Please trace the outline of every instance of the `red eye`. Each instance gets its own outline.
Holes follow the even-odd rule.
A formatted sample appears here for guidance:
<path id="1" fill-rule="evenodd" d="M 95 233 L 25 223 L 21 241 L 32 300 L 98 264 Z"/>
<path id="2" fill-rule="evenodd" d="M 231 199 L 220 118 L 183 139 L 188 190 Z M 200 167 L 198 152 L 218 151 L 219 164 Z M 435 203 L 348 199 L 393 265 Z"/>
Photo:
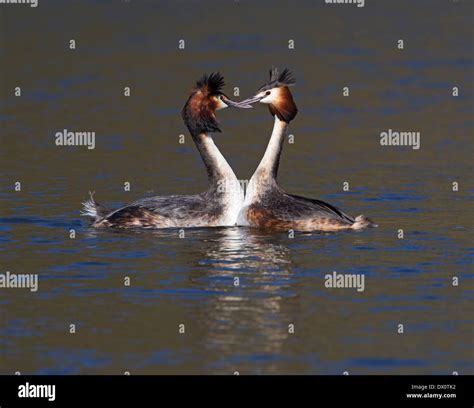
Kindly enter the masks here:
<path id="1" fill-rule="evenodd" d="M 270 95 L 271 93 L 271 91 L 267 91 L 266 94 L 266 95 Z"/>

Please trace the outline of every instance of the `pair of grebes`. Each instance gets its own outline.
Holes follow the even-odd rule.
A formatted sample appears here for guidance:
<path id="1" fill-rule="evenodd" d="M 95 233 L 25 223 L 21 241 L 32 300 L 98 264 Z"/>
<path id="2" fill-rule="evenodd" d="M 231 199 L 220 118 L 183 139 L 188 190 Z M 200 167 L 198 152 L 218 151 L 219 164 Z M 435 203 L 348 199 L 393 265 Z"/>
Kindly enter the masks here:
<path id="1" fill-rule="evenodd" d="M 116 210 L 111 210 L 95 201 L 93 194 L 84 204 L 82 214 L 93 217 L 93 227 L 126 229 L 137 228 L 176 228 L 246 226 L 264 229 L 306 231 L 324 231 L 357 230 L 376 225 L 362 214 L 353 218 L 334 206 L 319 200 L 302 197 L 286 193 L 278 184 L 277 177 L 280 157 L 289 124 L 297 115 L 297 108 L 289 87 L 295 84 L 295 79 L 287 68 L 280 72 L 275 68 L 271 68 L 269 82 L 258 89 L 254 96 L 239 102 L 232 101 L 223 93 L 224 79 L 220 73 L 205 75 L 197 81 L 182 111 L 182 117 L 198 149 L 207 171 L 209 186 L 205 192 L 193 195 L 177 195 L 142 198 Z M 215 113 L 230 106 L 242 109 L 250 108 L 257 102 L 268 105 L 271 114 L 274 118 L 273 130 L 264 155 L 249 182 L 245 193 L 232 169 L 213 141 L 212 133 L 221 132 Z"/>

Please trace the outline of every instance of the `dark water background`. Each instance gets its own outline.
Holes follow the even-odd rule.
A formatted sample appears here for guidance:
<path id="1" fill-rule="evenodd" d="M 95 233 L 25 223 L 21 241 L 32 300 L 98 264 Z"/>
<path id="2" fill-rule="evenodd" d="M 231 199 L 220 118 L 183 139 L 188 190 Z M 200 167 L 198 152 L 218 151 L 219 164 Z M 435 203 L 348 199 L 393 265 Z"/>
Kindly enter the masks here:
<path id="1" fill-rule="evenodd" d="M 349 5 L 327 6 L 321 1 L 40 1 L 39 7 L 0 5 L 0 273 L 39 273 L 39 292 L 0 288 L 0 373 L 47 374 L 163 374 L 256 373 L 281 374 L 419 374 L 474 373 L 473 320 L 473 67 L 473 1 L 367 1 L 364 9 Z M 98 200 L 114 206 L 148 195 L 202 192 L 206 186 L 205 172 L 190 137 L 181 146 L 177 135 L 187 133 L 179 114 L 192 84 L 202 73 L 219 70 L 226 76 L 228 95 L 237 85 L 245 98 L 264 82 L 270 65 L 291 67 L 299 83 L 293 89 L 300 113 L 290 127 L 296 143 L 285 144 L 279 178 L 282 186 L 291 193 L 324 199 L 355 215 L 363 213 L 379 223 L 379 229 L 352 233 L 286 235 L 242 228 L 192 229 L 180 240 L 177 230 L 118 232 L 93 230 L 78 211 L 89 190 L 96 190 Z M 250 178 L 270 136 L 272 120 L 266 109 L 259 105 L 251 111 L 219 111 L 223 134 L 214 138 L 241 180 Z M 96 149 L 55 147 L 54 134 L 64 129 L 96 131 Z M 421 132 L 421 149 L 380 147 L 378 134 L 389 129 Z M 365 291 L 324 288 L 324 275 L 332 272 L 365 274 Z M 123 97 L 123 86 L 132 87 L 132 97 Z M 69 39 L 76 39 L 77 50 L 68 50 Z M 178 50 L 178 39 L 186 39 L 186 50 Z M 12 96 L 15 86 L 22 87 L 22 97 Z M 22 192 L 14 192 L 14 182 L 22 181 Z M 343 86 L 350 86 L 350 97 L 342 97 Z M 459 86 L 460 97 L 452 97 L 452 86 Z M 398 39 L 405 40 L 405 50 L 396 49 Z M 131 287 L 123 287 L 124 276 L 131 277 Z M 77 334 L 68 334 L 71 323 L 77 325 Z M 397 334 L 397 324 L 404 324 L 405 334 Z M 186 334 L 177 334 L 180 323 L 185 324 Z M 344 181 L 350 182 L 350 192 L 341 190 Z M 452 181 L 459 182 L 459 192 L 452 192 Z M 71 227 L 77 231 L 76 239 L 68 238 Z M 125 181 L 131 182 L 131 192 L 122 189 Z M 405 239 L 396 238 L 399 228 L 405 231 Z M 459 277 L 459 287 L 452 286 L 453 275 Z M 288 50 L 289 39 L 295 40 L 295 50 Z M 295 334 L 288 333 L 288 324 L 295 324 Z M 234 287 L 234 277 L 240 277 L 240 287 Z"/>

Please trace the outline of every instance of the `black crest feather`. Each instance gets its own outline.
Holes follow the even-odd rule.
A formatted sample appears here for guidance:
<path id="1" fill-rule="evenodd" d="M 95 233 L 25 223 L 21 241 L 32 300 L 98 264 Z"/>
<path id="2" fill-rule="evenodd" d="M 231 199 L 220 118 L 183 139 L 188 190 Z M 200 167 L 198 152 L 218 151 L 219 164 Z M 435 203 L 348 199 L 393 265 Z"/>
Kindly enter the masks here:
<path id="1" fill-rule="evenodd" d="M 216 94 L 220 93 L 225 85 L 224 78 L 221 73 L 217 72 L 216 73 L 212 73 L 208 75 L 204 74 L 196 83 L 196 88 L 207 94 Z"/>
<path id="2" fill-rule="evenodd" d="M 290 86 L 295 85 L 296 81 L 291 71 L 287 67 L 280 73 L 277 67 L 272 67 L 269 71 L 269 81 L 258 90 L 258 92 L 268 90 L 273 88 L 286 86 Z"/>
<path id="3" fill-rule="evenodd" d="M 278 79 L 278 83 L 283 85 L 290 86 L 295 84 L 297 82 L 296 81 L 291 71 L 287 68 L 285 68 L 279 76 Z"/>
<path id="4" fill-rule="evenodd" d="M 221 132 L 219 125 L 215 116 L 215 102 L 213 102 L 212 97 L 222 93 L 222 89 L 225 85 L 224 78 L 218 71 L 217 73 L 205 74 L 197 81 L 185 105 L 182 110 L 182 117 L 186 125 L 194 137 L 200 133 Z"/>

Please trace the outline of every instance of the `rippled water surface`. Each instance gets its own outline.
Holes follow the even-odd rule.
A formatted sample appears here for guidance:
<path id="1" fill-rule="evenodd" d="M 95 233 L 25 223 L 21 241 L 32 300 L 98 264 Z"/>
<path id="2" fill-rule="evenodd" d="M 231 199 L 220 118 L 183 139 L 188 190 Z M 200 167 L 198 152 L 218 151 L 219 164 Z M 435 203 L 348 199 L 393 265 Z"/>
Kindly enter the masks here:
<path id="1" fill-rule="evenodd" d="M 0 272 L 39 274 L 39 290 L 0 289 L 0 373 L 67 374 L 186 374 L 258 374 L 427 374 L 474 373 L 473 322 L 473 176 L 473 74 L 472 3 L 465 1 L 366 1 L 366 7 L 328 6 L 316 1 L 175 1 L 81 1 L 65 2 L 40 0 L 40 7 L 0 6 L 0 167 Z M 229 96 L 237 86 L 244 98 L 264 82 L 270 65 L 290 66 L 299 82 L 292 90 L 300 111 L 290 129 L 296 143 L 285 143 L 278 180 L 291 193 L 323 199 L 354 215 L 365 214 L 381 225 L 377 229 L 346 233 L 274 233 L 245 228 L 189 229 L 181 238 L 178 230 L 113 232 L 94 230 L 79 213 L 80 204 L 93 189 L 98 200 L 114 207 L 143 196 L 202 192 L 206 187 L 205 172 L 190 137 L 179 145 L 179 134 L 188 135 L 179 113 L 191 85 L 204 72 L 220 70 L 226 77 Z M 219 111 L 223 132 L 214 138 L 241 180 L 250 178 L 270 136 L 272 120 L 267 110 L 260 106 L 250 111 Z M 421 149 L 381 147 L 378 135 L 387 129 L 421 131 Z M 96 131 L 96 149 L 54 146 L 54 134 L 64 129 Z M 365 291 L 325 288 L 325 275 L 334 272 L 365 275 Z M 76 39 L 76 51 L 68 50 L 69 39 Z M 123 87 L 131 86 L 131 97 L 123 97 Z M 350 97 L 342 97 L 342 87 L 350 86 Z M 452 86 L 460 87 L 459 97 L 452 97 Z M 396 48 L 399 38 L 405 41 L 404 51 Z M 186 49 L 178 50 L 178 40 L 185 39 Z M 18 85 L 22 90 L 22 97 L 12 95 Z M 13 189 L 17 180 L 23 186 L 19 193 Z M 295 40 L 295 49 L 288 50 L 288 40 Z M 459 191 L 453 193 L 452 182 L 459 182 Z M 69 334 L 70 324 L 76 324 L 76 334 Z M 130 182 L 132 191 L 124 191 L 124 182 Z M 343 182 L 349 182 L 350 191 L 343 191 Z M 177 332 L 182 323 L 186 333 Z"/>

